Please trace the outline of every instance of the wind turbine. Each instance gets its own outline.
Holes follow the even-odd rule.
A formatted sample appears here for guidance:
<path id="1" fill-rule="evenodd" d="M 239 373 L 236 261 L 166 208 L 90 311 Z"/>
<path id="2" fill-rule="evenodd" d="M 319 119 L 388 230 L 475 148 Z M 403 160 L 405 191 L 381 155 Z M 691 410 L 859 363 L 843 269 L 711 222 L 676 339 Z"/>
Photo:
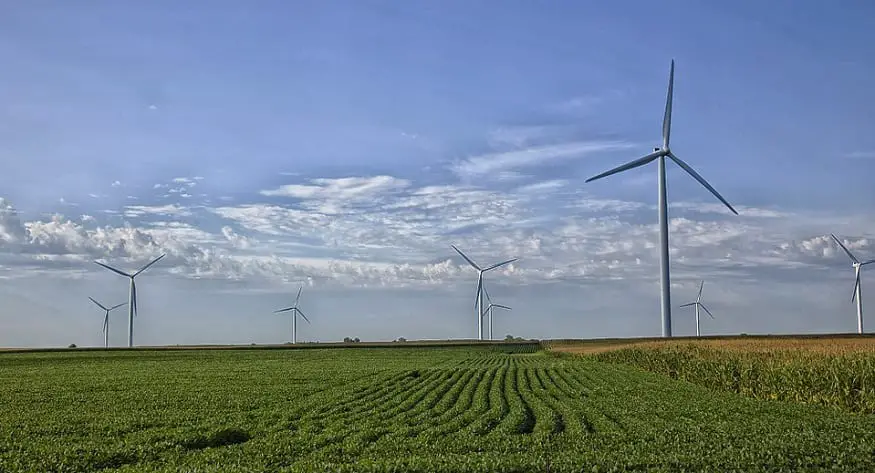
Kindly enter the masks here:
<path id="1" fill-rule="evenodd" d="M 486 296 L 488 302 L 488 306 L 486 307 L 482 316 L 486 316 L 488 312 L 489 322 L 488 335 L 490 340 L 494 340 L 493 333 L 493 316 L 494 308 L 499 308 L 507 310 L 512 310 L 512 308 L 504 305 L 492 303 L 491 299 L 484 285 L 483 287 L 483 291 Z"/>
<path id="2" fill-rule="evenodd" d="M 670 135 L 674 72 L 674 60 L 672 60 L 662 132 L 663 142 L 661 148 L 654 148 L 654 152 L 638 159 L 590 178 L 584 182 L 589 182 L 647 164 L 658 159 L 658 209 L 660 249 L 662 337 L 672 337 L 671 326 L 670 279 L 668 229 L 668 211 L 666 191 L 666 177 L 665 162 L 668 157 L 695 179 L 733 212 L 736 216 L 738 213 L 709 183 L 692 168 L 673 153 L 670 148 Z"/>
<path id="3" fill-rule="evenodd" d="M 684 304 L 679 307 L 695 306 L 696 330 L 696 336 L 699 337 L 700 335 L 700 313 L 699 308 L 703 309 L 712 319 L 715 319 L 713 315 L 703 303 L 701 303 L 701 298 L 704 281 L 700 282 L 700 286 L 697 298 L 695 302 Z"/>
<path id="4" fill-rule="evenodd" d="M 89 298 L 92 302 L 105 311 L 105 314 L 103 326 L 104 339 L 105 343 L 105 348 L 108 348 L 108 342 L 109 342 L 108 338 L 109 331 L 108 333 L 109 314 L 111 311 L 124 305 L 128 303 L 121 303 L 109 308 L 106 307 L 93 298 L 89 296 Z"/>
<path id="5" fill-rule="evenodd" d="M 134 317 L 137 313 L 137 303 L 136 292 L 135 277 L 147 269 L 165 256 L 166 254 L 161 255 L 133 273 L 127 273 L 98 261 L 94 261 L 94 263 L 120 275 L 130 279 L 129 304 L 129 318 L 128 343 L 128 347 L 133 347 L 133 335 Z"/>
<path id="6" fill-rule="evenodd" d="M 478 271 L 478 283 L 475 302 L 478 326 L 478 339 L 483 341 L 483 329 L 482 318 L 484 309 L 482 297 L 483 277 L 484 273 L 515 261 L 519 258 L 515 258 L 505 261 L 483 268 L 479 266 L 454 245 L 450 246 L 465 259 L 474 269 Z"/>
<path id="7" fill-rule="evenodd" d="M 861 263 L 842 243 L 834 234 L 830 234 L 836 242 L 844 251 L 852 261 L 852 266 L 855 271 L 855 286 L 852 298 L 852 302 L 856 300 L 857 307 L 858 329 L 858 333 L 863 334 L 863 329 L 862 295 L 861 292 L 861 275 L 862 267 L 871 263 L 875 263 L 875 259 L 869 260 Z"/>
<path id="8" fill-rule="evenodd" d="M 303 284 L 298 292 L 295 300 L 295 304 L 291 307 L 274 311 L 275 314 L 290 311 L 292 311 L 292 317 L 293 321 L 292 328 L 292 332 L 293 338 L 292 343 L 296 345 L 296 326 L 297 316 L 299 315 L 309 324 L 311 323 L 304 314 L 298 307 L 299 300 L 303 289 Z"/>

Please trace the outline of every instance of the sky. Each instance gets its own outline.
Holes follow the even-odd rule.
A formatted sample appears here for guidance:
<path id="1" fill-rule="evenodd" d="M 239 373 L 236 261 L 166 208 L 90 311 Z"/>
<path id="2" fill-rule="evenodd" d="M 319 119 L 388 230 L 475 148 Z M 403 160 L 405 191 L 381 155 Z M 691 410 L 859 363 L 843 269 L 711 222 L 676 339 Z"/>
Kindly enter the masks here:
<path id="1" fill-rule="evenodd" d="M 477 338 L 474 302 L 477 273 L 450 248 L 453 243 L 481 266 L 516 257 L 520 260 L 486 274 L 491 299 L 514 309 L 495 313 L 495 334 L 544 339 L 660 335 L 655 163 L 591 183 L 584 180 L 659 147 L 670 60 L 676 60 L 671 147 L 740 211 L 735 217 L 678 166 L 668 163 L 673 321 L 674 335 L 694 334 L 694 312 L 676 307 L 691 300 L 704 279 L 703 300 L 716 317 L 702 320 L 702 334 L 854 332 L 856 327 L 851 262 L 828 237 L 835 232 L 860 259 L 875 259 L 875 4 L 864 1 L 785 0 L 720 2 L 621 0 L 612 2 L 420 1 L 172 2 L 150 2 L 15 2 L 4 5 L 0 24 L 0 347 L 101 346 L 103 314 L 87 297 L 112 305 L 127 301 L 127 280 L 92 263 L 97 260 L 130 272 L 165 252 L 167 256 L 138 277 L 137 345 L 282 343 L 291 339 L 291 319 L 271 312 L 292 304 L 298 288 L 304 286 L 301 307 L 312 323 L 298 323 L 300 341 Z M 128 315 L 120 308 L 110 315 L 110 343 L 125 345 Z M 875 285 L 864 269 L 864 303 Z"/>

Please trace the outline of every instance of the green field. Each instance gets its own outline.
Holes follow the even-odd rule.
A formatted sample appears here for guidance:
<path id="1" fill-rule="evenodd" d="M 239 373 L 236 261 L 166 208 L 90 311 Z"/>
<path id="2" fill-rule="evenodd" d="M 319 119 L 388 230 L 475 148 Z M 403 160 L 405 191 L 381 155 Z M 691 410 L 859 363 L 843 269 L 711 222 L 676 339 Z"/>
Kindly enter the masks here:
<path id="1" fill-rule="evenodd" d="M 790 402 L 758 400 L 587 357 L 542 352 L 537 345 L 500 346 L 483 347 L 379 347 L 304 349 L 78 351 L 0 354 L 0 472 L 183 471 L 200 472 L 265 471 L 543 471 L 560 472 L 635 471 L 875 471 L 875 416 L 843 412 L 827 407 Z"/>

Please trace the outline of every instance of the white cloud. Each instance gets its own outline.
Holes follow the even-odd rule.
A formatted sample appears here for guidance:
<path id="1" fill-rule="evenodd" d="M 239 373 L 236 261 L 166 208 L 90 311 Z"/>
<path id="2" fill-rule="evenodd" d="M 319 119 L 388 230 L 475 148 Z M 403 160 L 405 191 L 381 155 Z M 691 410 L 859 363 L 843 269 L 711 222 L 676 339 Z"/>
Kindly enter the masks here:
<path id="1" fill-rule="evenodd" d="M 632 144 L 616 141 L 580 141 L 519 149 L 476 156 L 454 163 L 450 169 L 459 176 L 468 178 L 499 173 L 520 168 L 542 165 L 554 161 L 577 158 L 609 151 L 631 148 Z"/>
<path id="2" fill-rule="evenodd" d="M 534 183 L 518 187 L 515 191 L 526 194 L 534 194 L 549 193 L 564 187 L 569 183 L 565 180 L 555 179 L 553 180 L 548 180 Z"/>
<path id="3" fill-rule="evenodd" d="M 315 199 L 345 201 L 351 201 L 367 199 L 383 193 L 408 187 L 410 183 L 406 180 L 384 175 L 371 177 L 350 177 L 334 179 L 314 179 L 310 181 L 312 185 L 284 185 L 277 189 L 260 191 L 262 195 L 268 196 L 291 197 L 301 199 Z"/>
<path id="4" fill-rule="evenodd" d="M 437 284 L 470 279 L 463 262 L 450 251 L 449 243 L 457 244 L 479 262 L 519 256 L 522 260 L 494 275 L 497 280 L 515 284 L 586 281 L 593 283 L 615 279 L 652 283 L 658 265 L 656 225 L 652 218 L 643 218 L 639 211 L 651 212 L 651 204 L 601 198 L 574 190 L 567 180 L 539 181 L 504 192 L 463 185 L 412 186 L 409 181 L 388 176 L 314 180 L 262 193 L 271 196 L 296 197 L 296 201 L 280 204 L 254 203 L 205 208 L 178 204 L 123 206 L 122 215 L 133 223 L 92 228 L 96 219 L 83 216 L 79 223 L 57 216 L 44 220 L 24 221 L 5 200 L 0 207 L 0 240 L 5 264 L 37 266 L 51 264 L 52 268 L 73 271 L 87 270 L 90 259 L 107 258 L 133 265 L 167 251 L 164 269 L 182 277 L 285 281 L 307 274 L 326 284 L 364 286 Z M 673 264 L 680 283 L 690 275 L 707 273 L 751 277 L 752 271 L 782 271 L 845 264 L 826 234 L 833 222 L 814 216 L 745 206 L 740 217 L 726 215 L 720 204 L 673 203 L 670 224 Z M 866 257 L 871 246 L 873 226 L 862 225 L 847 240 L 849 247 Z M 846 215 L 846 221 L 870 222 L 875 220 Z M 211 221 L 213 232 L 195 224 Z M 559 202 L 543 198 L 551 193 L 563 198 Z"/>
<path id="5" fill-rule="evenodd" d="M 179 177 L 175 178 L 173 178 L 171 182 L 176 184 L 180 184 L 184 185 L 188 187 L 193 187 L 197 184 L 193 178 Z M 181 187 L 180 187 L 180 189 L 185 189 Z"/>
<path id="6" fill-rule="evenodd" d="M 116 180 L 110 185 L 113 187 L 119 187 L 123 184 L 120 181 Z"/>
<path id="7" fill-rule="evenodd" d="M 171 216 L 184 217 L 191 216 L 192 212 L 188 209 L 175 204 L 168 204 L 170 205 L 154 206 L 127 206 L 124 208 L 123 215 L 130 218 L 135 217 L 141 217 L 147 215 Z"/>
<path id="8" fill-rule="evenodd" d="M 875 159 L 875 151 L 864 151 L 861 150 L 855 151 L 847 154 L 844 156 L 850 159 Z"/>

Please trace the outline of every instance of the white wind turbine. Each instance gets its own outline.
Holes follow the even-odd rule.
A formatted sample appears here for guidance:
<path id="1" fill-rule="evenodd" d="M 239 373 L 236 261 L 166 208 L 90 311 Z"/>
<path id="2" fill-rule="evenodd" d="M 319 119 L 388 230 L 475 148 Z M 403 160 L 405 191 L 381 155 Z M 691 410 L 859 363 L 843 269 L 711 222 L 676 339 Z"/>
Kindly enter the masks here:
<path id="1" fill-rule="evenodd" d="M 518 258 L 515 258 L 495 264 L 485 268 L 482 268 L 465 255 L 463 252 L 453 245 L 450 246 L 465 259 L 472 267 L 478 271 L 478 282 L 475 302 L 476 310 L 476 317 L 478 324 L 478 339 L 483 341 L 483 330 L 482 317 L 484 312 L 482 294 L 483 280 L 483 276 L 485 272 L 489 271 L 518 260 Z"/>
<path id="2" fill-rule="evenodd" d="M 739 215 L 737 211 L 702 177 L 692 168 L 673 153 L 669 146 L 673 92 L 674 60 L 672 60 L 662 132 L 663 143 L 661 148 L 655 148 L 654 152 L 638 159 L 588 179 L 584 182 L 589 182 L 647 164 L 658 159 L 658 209 L 660 249 L 662 337 L 671 337 L 670 271 L 669 266 L 668 211 L 666 191 L 666 177 L 665 162 L 668 157 L 706 188 L 735 214 Z"/>
<path id="3" fill-rule="evenodd" d="M 128 347 L 133 347 L 133 337 L 134 317 L 137 313 L 137 298 L 135 281 L 135 277 L 147 269 L 165 256 L 167 254 L 163 254 L 158 257 L 136 271 L 132 273 L 127 273 L 98 261 L 93 262 L 122 276 L 130 278 L 129 303 L 128 301 L 129 308 Z"/>
<path id="4" fill-rule="evenodd" d="M 104 319 L 103 328 L 105 347 L 106 349 L 109 345 L 109 315 L 111 311 L 124 305 L 128 303 L 121 303 L 116 305 L 109 308 L 106 307 L 93 298 L 89 296 L 89 298 L 92 302 L 105 311 L 105 315 Z"/>
<path id="5" fill-rule="evenodd" d="M 294 305 L 290 307 L 274 311 L 275 314 L 285 312 L 292 311 L 292 322 L 293 320 L 292 329 L 292 343 L 296 345 L 296 326 L 297 316 L 299 315 L 309 324 L 311 323 L 304 314 L 298 307 L 298 305 L 301 295 L 303 288 L 303 284 L 297 294 Z"/>
<path id="6" fill-rule="evenodd" d="M 483 286 L 483 291 L 486 296 L 488 302 L 488 306 L 486 307 L 482 316 L 484 317 L 488 315 L 489 320 L 488 331 L 488 335 L 490 340 L 494 340 L 493 333 L 493 318 L 494 308 L 498 308 L 506 310 L 512 310 L 512 308 L 504 305 L 492 303 L 491 299 L 485 286 Z"/>
<path id="7" fill-rule="evenodd" d="M 713 315 L 703 303 L 701 303 L 701 298 L 704 281 L 701 281 L 700 286 L 697 297 L 695 302 L 684 304 L 679 307 L 695 306 L 696 332 L 696 336 L 699 337 L 700 335 L 700 313 L 699 308 L 703 309 L 712 319 L 715 319 Z"/>
<path id="8" fill-rule="evenodd" d="M 862 296 L 861 291 L 861 275 L 862 267 L 871 263 L 875 263 L 875 259 L 869 260 L 861 263 L 834 234 L 830 234 L 836 242 L 844 251 L 852 261 L 852 266 L 855 271 L 855 286 L 852 298 L 852 302 L 856 300 L 857 307 L 858 329 L 858 333 L 863 334 L 863 328 Z"/>

